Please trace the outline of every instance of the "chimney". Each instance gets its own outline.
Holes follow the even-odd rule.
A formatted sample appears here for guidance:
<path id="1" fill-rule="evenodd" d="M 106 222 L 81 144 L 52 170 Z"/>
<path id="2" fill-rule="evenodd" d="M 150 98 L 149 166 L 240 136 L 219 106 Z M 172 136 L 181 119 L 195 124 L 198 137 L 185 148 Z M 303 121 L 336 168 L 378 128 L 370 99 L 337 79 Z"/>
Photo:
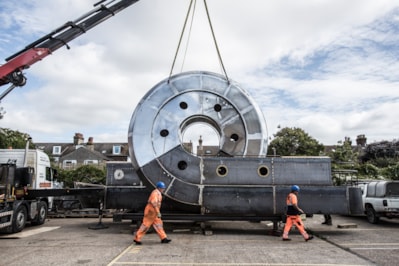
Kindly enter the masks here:
<path id="1" fill-rule="evenodd" d="M 82 133 L 75 133 L 75 135 L 73 139 L 74 139 L 74 145 L 80 145 L 84 142 L 84 138 Z"/>
<path id="2" fill-rule="evenodd" d="M 92 151 L 94 151 L 94 144 L 93 137 L 89 137 L 87 144 L 87 148 Z"/>
<path id="3" fill-rule="evenodd" d="M 198 141 L 199 145 L 197 147 L 197 155 L 200 156 L 204 155 L 202 142 L 203 142 L 201 134 L 200 137 Z"/>
<path id="4" fill-rule="evenodd" d="M 358 135 L 356 140 L 357 146 L 365 147 L 367 143 L 367 139 L 363 133 L 362 135 Z"/>

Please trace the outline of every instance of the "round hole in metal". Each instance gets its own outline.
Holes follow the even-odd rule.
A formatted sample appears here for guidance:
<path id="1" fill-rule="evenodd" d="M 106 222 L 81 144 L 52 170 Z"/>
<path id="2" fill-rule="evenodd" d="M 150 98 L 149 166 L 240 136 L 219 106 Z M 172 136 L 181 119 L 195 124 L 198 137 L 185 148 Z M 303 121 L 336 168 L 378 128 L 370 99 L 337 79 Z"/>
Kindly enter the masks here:
<path id="1" fill-rule="evenodd" d="M 179 106 L 180 106 L 181 109 L 187 109 L 188 108 L 188 104 L 185 102 L 180 102 Z"/>
<path id="2" fill-rule="evenodd" d="M 222 108 L 223 107 L 219 104 L 216 104 L 214 105 L 214 109 L 216 112 L 220 112 Z"/>
<path id="3" fill-rule="evenodd" d="M 259 166 L 258 169 L 258 175 L 262 177 L 267 177 L 269 174 L 269 170 L 267 166 Z"/>
<path id="4" fill-rule="evenodd" d="M 188 164 L 187 163 L 186 161 L 179 161 L 178 164 L 178 169 L 183 170 L 185 170 L 186 169 Z"/>
<path id="5" fill-rule="evenodd" d="M 208 151 L 211 146 L 214 151 L 216 147 L 219 151 L 220 143 L 220 129 L 216 123 L 211 119 L 204 116 L 193 116 L 184 121 L 180 127 L 181 143 L 186 150 L 187 151 L 198 156 L 202 156 L 207 154 L 207 149 Z"/>
<path id="6" fill-rule="evenodd" d="M 235 142 L 238 141 L 239 137 L 237 134 L 233 133 L 230 137 L 230 140 Z"/>
<path id="7" fill-rule="evenodd" d="M 224 165 L 219 165 L 216 170 L 217 175 L 221 177 L 224 177 L 228 174 L 228 170 L 226 166 Z"/>
<path id="8" fill-rule="evenodd" d="M 160 135 L 163 137 L 165 137 L 169 135 L 169 131 L 167 129 L 163 129 L 160 131 Z"/>

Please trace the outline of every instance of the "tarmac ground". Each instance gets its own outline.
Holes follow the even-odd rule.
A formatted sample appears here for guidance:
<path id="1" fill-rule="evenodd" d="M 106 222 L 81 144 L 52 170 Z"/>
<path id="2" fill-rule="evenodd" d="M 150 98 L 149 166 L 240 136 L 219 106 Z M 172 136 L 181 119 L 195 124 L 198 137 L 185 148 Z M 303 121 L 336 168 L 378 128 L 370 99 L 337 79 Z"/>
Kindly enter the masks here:
<path id="1" fill-rule="evenodd" d="M 27 226 L 21 233 L 0 236 L 1 254 L 0 265 L 28 265 L 32 266 L 57 265 L 205 265 L 333 265 L 396 265 L 399 260 L 399 220 L 383 220 L 377 225 L 367 223 L 366 217 L 333 216 L 333 226 L 322 225 L 323 215 L 315 215 L 304 222 L 308 231 L 316 237 L 307 243 L 295 228 L 290 233 L 291 241 L 283 241 L 273 229 L 273 224 L 267 221 L 259 223 L 249 222 L 226 221 L 208 222 L 205 226 L 191 222 L 165 222 L 165 230 L 172 242 L 168 244 L 161 244 L 156 233 L 150 232 L 142 239 L 143 245 L 138 246 L 133 243 L 133 236 L 136 226 L 129 221 L 113 222 L 111 218 L 103 218 L 100 224 L 97 218 L 51 218 L 44 225 L 36 227 Z M 102 226 L 107 228 L 94 230 L 89 228 L 101 228 Z"/>

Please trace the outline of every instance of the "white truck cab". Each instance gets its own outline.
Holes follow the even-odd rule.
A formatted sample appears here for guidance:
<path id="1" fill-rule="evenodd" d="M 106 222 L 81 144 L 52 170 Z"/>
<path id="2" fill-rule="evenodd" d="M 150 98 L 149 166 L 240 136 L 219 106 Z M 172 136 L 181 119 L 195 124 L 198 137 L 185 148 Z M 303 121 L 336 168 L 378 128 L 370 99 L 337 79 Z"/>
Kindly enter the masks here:
<path id="1" fill-rule="evenodd" d="M 0 149 L 0 164 L 5 164 L 11 162 L 15 162 L 17 167 L 32 167 L 34 170 L 32 181 L 32 184 L 29 184 L 28 189 L 52 189 L 54 185 L 54 172 L 51 166 L 49 157 L 46 153 L 41 150 L 28 150 L 26 154 L 26 149 Z M 48 197 L 48 207 L 51 208 L 53 201 L 53 197 Z"/>
<path id="2" fill-rule="evenodd" d="M 381 181 L 373 181 L 359 184 L 362 190 L 362 199 L 365 213 L 369 222 L 375 224 L 379 222 L 380 217 L 395 218 L 399 218 L 399 181 L 388 181 L 385 180 Z"/>
<path id="3" fill-rule="evenodd" d="M 24 198 L 31 193 L 29 192 L 51 190 L 53 187 L 54 171 L 51 167 L 49 158 L 47 154 L 40 150 L 18 149 L 0 149 L 0 232 L 13 233 L 22 231 L 25 227 L 26 222 L 30 221 L 31 225 L 40 225 L 44 223 L 46 219 L 48 210 L 53 204 L 53 197 L 43 196 L 47 193 L 41 193 L 44 195 L 31 198 Z"/>
<path id="4" fill-rule="evenodd" d="M 17 167 L 30 167 L 34 168 L 33 184 L 29 188 L 35 189 L 46 188 L 53 188 L 53 173 L 48 155 L 41 150 L 28 150 L 27 155 L 25 155 L 25 149 L 0 149 L 0 164 L 4 164 L 10 161 L 15 161 Z"/>

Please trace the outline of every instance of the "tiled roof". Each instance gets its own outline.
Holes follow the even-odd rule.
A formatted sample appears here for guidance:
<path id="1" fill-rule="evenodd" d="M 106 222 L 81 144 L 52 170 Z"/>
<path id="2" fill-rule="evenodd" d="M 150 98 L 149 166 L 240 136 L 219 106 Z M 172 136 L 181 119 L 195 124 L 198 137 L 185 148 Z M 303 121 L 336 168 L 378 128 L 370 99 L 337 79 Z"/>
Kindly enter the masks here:
<path id="1" fill-rule="evenodd" d="M 83 147 L 88 151 L 92 153 L 86 153 L 86 156 L 94 156 L 98 157 L 98 159 L 102 158 L 108 160 L 115 160 L 126 161 L 129 155 L 128 143 L 95 143 L 91 144 L 85 143 L 77 145 L 70 143 L 35 143 L 36 147 L 37 148 L 42 150 L 52 157 L 58 157 L 64 159 L 70 158 L 69 154 L 77 155 L 76 151 Z M 61 154 L 53 154 L 53 148 L 57 146 L 61 148 Z M 119 154 L 114 154 L 113 151 L 114 146 L 120 146 L 121 148 Z M 84 159 L 92 159 L 87 157 Z M 83 156 L 83 150 L 82 152 L 81 156 Z"/>
<path id="2" fill-rule="evenodd" d="M 73 159 L 80 161 L 87 160 L 100 160 L 109 161 L 110 159 L 106 156 L 96 151 L 93 151 L 87 148 L 82 146 L 69 153 L 65 155 L 60 157 L 60 160 L 64 160 Z"/>

